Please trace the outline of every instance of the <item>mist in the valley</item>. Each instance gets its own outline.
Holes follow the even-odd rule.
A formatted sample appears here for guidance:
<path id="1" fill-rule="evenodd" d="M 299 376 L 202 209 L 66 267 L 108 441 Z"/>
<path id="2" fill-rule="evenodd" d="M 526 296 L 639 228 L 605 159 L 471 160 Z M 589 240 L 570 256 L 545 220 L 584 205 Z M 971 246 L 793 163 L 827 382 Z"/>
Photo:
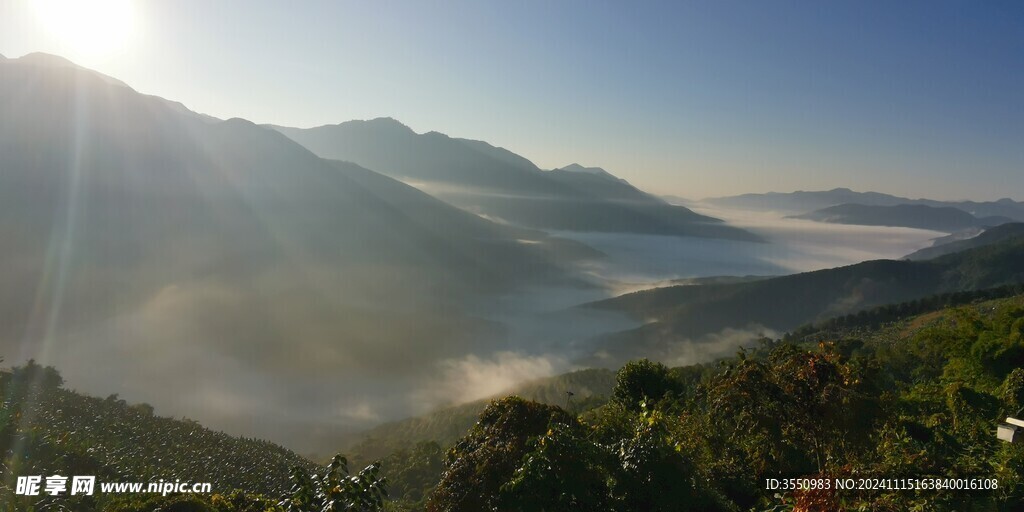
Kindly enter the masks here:
<path id="1" fill-rule="evenodd" d="M 896 259 L 927 245 L 942 233 L 907 228 L 833 225 L 784 217 L 780 214 L 717 210 L 713 213 L 766 238 L 764 243 L 702 238 L 615 233 L 553 232 L 556 237 L 577 240 L 603 252 L 605 257 L 579 261 L 575 268 L 596 284 L 598 288 L 527 287 L 516 293 L 482 299 L 475 303 L 475 313 L 504 325 L 501 353 L 486 355 L 476 354 L 442 361 L 441 381 L 428 389 L 449 389 L 453 392 L 430 395 L 457 402 L 486 397 L 523 380 L 562 372 L 596 363 L 615 368 L 621 361 L 602 357 L 601 346 L 591 343 L 597 335 L 636 327 L 637 321 L 611 311 L 570 306 L 639 290 L 678 284 L 692 278 L 723 276 L 766 276 L 790 274 L 852 264 L 871 259 Z M 675 365 L 700 363 L 730 354 L 762 337 L 782 334 L 760 326 L 740 323 L 735 326 L 694 339 L 678 341 L 645 356 Z"/>
<path id="2" fill-rule="evenodd" d="M 238 279 L 222 272 L 184 274 L 162 258 L 140 267 L 112 265 L 75 275 L 86 285 L 92 281 L 131 282 L 140 271 L 158 286 L 105 287 L 118 304 L 103 316 L 56 327 L 39 350 L 26 350 L 20 359 L 36 357 L 61 369 L 70 386 L 99 396 L 118 392 L 124 399 L 155 404 L 158 414 L 189 417 L 230 432 L 271 438 L 303 451 L 329 451 L 327 444 L 380 422 L 429 411 L 434 408 L 496 395 L 525 381 L 565 372 L 596 361 L 588 340 L 600 334 L 633 328 L 637 323 L 616 312 L 572 308 L 578 304 L 687 277 L 786 273 L 854 262 L 858 258 L 887 257 L 928 244 L 931 233 L 888 228 L 850 229 L 856 236 L 837 235 L 833 227 L 766 217 L 755 229 L 768 235 L 785 234 L 761 244 L 692 238 L 572 233 L 557 233 L 599 248 L 607 257 L 576 262 L 576 270 L 593 285 L 526 285 L 500 293 L 477 293 L 462 300 L 431 303 L 429 292 L 412 292 L 419 276 L 368 272 L 371 266 L 356 270 L 363 278 L 322 268 L 301 259 L 288 265 L 272 265 Z M 739 324 L 733 329 L 674 344 L 648 356 L 671 365 L 693 364 L 728 355 L 761 336 L 779 334 Z M 76 285 L 64 289 L 64 296 L 87 304 L 89 293 Z M 202 247 L 182 245 L 177 252 L 198 257 Z M 612 359 L 602 362 L 611 368 L 622 362 Z M 33 296 L 31 285 L 20 289 Z M 72 304 L 68 312 L 84 307 Z"/>
<path id="3" fill-rule="evenodd" d="M 584 243 L 596 251 L 531 230 L 491 223 L 445 204 L 413 188 L 353 164 L 326 162 L 277 132 L 242 120 L 217 121 L 53 60 L 42 63 L 8 62 L 0 75 L 0 238 L 0 353 L 10 365 L 33 359 L 58 367 L 70 387 L 98 396 L 116 393 L 130 402 L 150 402 L 160 415 L 193 418 L 212 428 L 278 441 L 297 450 L 327 452 L 342 437 L 377 423 L 499 393 L 522 382 L 574 369 L 594 357 L 593 337 L 630 328 L 637 323 L 618 313 L 573 307 L 628 291 L 694 277 L 726 275 L 774 275 L 901 255 L 926 245 L 934 233 L 912 230 L 821 225 L 805 221 L 704 211 L 763 236 L 765 243 L 635 234 L 559 232 L 552 235 Z M 673 365 L 717 358 L 762 333 L 754 326 L 739 326 L 647 355 Z"/>
<path id="4" fill-rule="evenodd" d="M 756 212 L 707 207 L 697 204 L 692 206 L 696 212 L 720 218 L 763 237 L 764 243 L 704 238 L 608 233 L 556 232 L 557 236 L 577 240 L 605 253 L 608 258 L 590 262 L 586 270 L 617 294 L 658 286 L 671 285 L 676 280 L 698 277 L 719 276 L 769 276 L 811 271 L 853 264 L 872 259 L 898 259 L 920 248 L 930 246 L 933 239 L 947 235 L 940 232 L 908 228 L 832 224 L 789 218 L 775 212 Z"/>

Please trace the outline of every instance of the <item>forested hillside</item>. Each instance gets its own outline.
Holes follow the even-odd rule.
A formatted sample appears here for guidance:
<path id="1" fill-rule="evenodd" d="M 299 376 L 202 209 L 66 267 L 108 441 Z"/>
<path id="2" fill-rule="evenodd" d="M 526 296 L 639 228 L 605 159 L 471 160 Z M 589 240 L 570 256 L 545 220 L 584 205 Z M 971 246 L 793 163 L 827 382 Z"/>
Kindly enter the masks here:
<path id="1" fill-rule="evenodd" d="M 843 267 L 803 273 L 749 282 L 669 287 L 637 292 L 594 303 L 587 306 L 624 312 L 645 323 L 634 329 L 603 336 L 598 342 L 600 349 L 621 359 L 629 359 L 639 354 L 661 354 L 676 344 L 698 340 L 703 336 L 729 328 L 763 329 L 784 332 L 805 324 L 878 306 L 915 300 L 938 294 L 982 289 L 1024 283 L 1024 239 L 1018 237 L 925 261 L 876 260 Z"/>
<path id="2" fill-rule="evenodd" d="M 969 249 L 995 244 L 1006 240 L 1024 237 L 1024 223 L 1008 223 L 986 229 L 976 236 L 961 240 L 957 240 L 921 249 L 906 256 L 905 259 L 914 260 L 927 260 Z"/>
<path id="3" fill-rule="evenodd" d="M 883 322 L 880 311 L 803 329 L 799 337 L 771 340 L 714 364 L 672 368 L 644 360 L 630 362 L 617 372 L 608 399 L 578 407 L 508 397 L 488 403 L 471 428 L 448 448 L 430 440 L 407 444 L 355 475 L 340 457 L 314 477 L 312 464 L 270 443 L 226 436 L 190 422 L 157 417 L 147 405 L 129 405 L 115 398 L 90 398 L 63 389 L 57 371 L 33 365 L 3 375 L 4 497 L 19 510 L 29 510 L 30 500 L 9 494 L 14 474 L 93 474 L 106 479 L 143 480 L 161 477 L 214 482 L 215 495 L 125 496 L 61 502 L 75 510 L 153 511 L 158 510 L 218 511 L 409 510 L 450 511 L 508 510 L 709 511 L 851 510 L 1014 511 L 1024 497 L 1024 445 L 999 442 L 994 435 L 996 423 L 1024 408 L 1024 295 L 985 301 L 979 293 L 889 307 Z M 795 478 L 903 481 L 902 489 L 792 491 L 765 489 L 766 480 Z M 539 383 L 532 390 L 537 398 L 555 402 L 567 390 L 605 381 L 610 372 L 586 371 Z M 35 504 L 59 503 L 57 498 L 35 498 Z M 930 304 L 964 303 L 932 311 Z M 289 465 L 300 469 L 289 478 Z"/>
<path id="4" fill-rule="evenodd" d="M 31 363 L 0 375 L 0 395 L 4 399 L 0 413 L 0 452 L 3 468 L 0 502 L 13 499 L 14 477 L 29 475 L 93 475 L 100 482 L 154 482 L 159 480 L 210 483 L 215 493 L 227 494 L 236 489 L 242 489 L 249 493 L 280 497 L 290 486 L 289 476 L 295 466 L 310 472 L 317 468 L 313 463 L 280 446 L 262 440 L 232 436 L 205 428 L 193 420 L 161 417 L 148 404 L 128 404 L 113 394 L 105 399 L 87 396 L 63 388 L 63 379 L 55 369 Z M 77 510 L 88 510 L 98 503 L 91 499 L 81 501 L 64 496 L 50 501 Z M 26 507 L 30 500 L 26 497 L 12 502 Z"/>
<path id="5" fill-rule="evenodd" d="M 426 509 L 434 511 L 507 510 L 735 511 L 748 510 L 1013 511 L 1024 501 L 1024 445 L 999 442 L 995 436 L 996 423 L 1024 406 L 1024 297 L 1016 296 L 905 318 L 851 337 L 830 332 L 817 343 L 794 343 L 769 340 L 714 367 L 669 368 L 645 361 L 629 363 L 618 374 L 612 403 L 575 417 L 555 407 L 513 398 L 493 402 L 470 432 L 446 455 L 443 475 Z M 765 481 L 772 478 L 809 478 L 832 482 L 831 488 L 811 491 L 768 490 Z M 835 478 L 886 479 L 902 489 L 834 490 Z"/>

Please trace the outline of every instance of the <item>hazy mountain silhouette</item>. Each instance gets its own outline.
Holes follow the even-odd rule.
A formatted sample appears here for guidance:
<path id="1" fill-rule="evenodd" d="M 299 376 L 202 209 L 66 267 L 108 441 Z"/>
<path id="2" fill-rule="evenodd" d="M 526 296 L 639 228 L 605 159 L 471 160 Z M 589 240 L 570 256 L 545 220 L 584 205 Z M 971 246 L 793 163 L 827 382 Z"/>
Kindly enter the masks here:
<path id="1" fill-rule="evenodd" d="M 901 204 L 889 206 L 854 204 L 841 204 L 790 217 L 831 223 L 882 226 L 905 227 L 947 232 L 951 233 L 971 228 L 993 226 L 1013 221 L 1006 217 L 986 217 L 980 219 L 960 209 L 952 207 L 937 207 L 920 204 Z"/>
<path id="2" fill-rule="evenodd" d="M 585 167 L 577 163 L 574 163 L 558 169 L 552 171 L 561 171 L 587 174 L 601 176 L 621 182 L 626 184 L 626 181 L 613 175 L 604 169 L 599 167 Z"/>
<path id="3" fill-rule="evenodd" d="M 667 202 L 671 204 L 684 206 L 692 204 L 698 202 L 690 199 L 681 197 L 676 195 L 662 195 L 661 198 Z"/>
<path id="4" fill-rule="evenodd" d="M 436 132 L 418 134 L 393 119 L 381 118 L 368 121 L 354 121 L 308 129 L 273 127 L 323 157 L 353 162 L 413 184 L 450 203 L 473 212 L 510 223 L 542 229 L 638 233 L 757 240 L 756 236 L 743 230 L 725 225 L 716 219 L 697 214 L 686 208 L 672 205 L 604 172 L 579 172 L 581 165 L 554 171 L 543 171 L 528 160 L 511 152 L 480 141 L 452 138 Z"/>
<path id="5" fill-rule="evenodd" d="M 399 393 L 430 372 L 432 358 L 461 356 L 501 338 L 496 324 L 461 313 L 462 303 L 475 303 L 482 294 L 503 294 L 532 284 L 580 286 L 561 263 L 596 254 L 578 243 L 550 239 L 538 232 L 495 224 L 434 199 L 419 190 L 350 163 L 328 162 L 277 132 L 240 119 L 221 121 L 187 111 L 179 104 L 138 93 L 118 81 L 48 55 L 0 61 L 0 238 L 0 354 L 51 361 L 86 389 L 131 389 L 131 399 L 149 401 L 172 414 L 189 414 L 215 426 L 282 439 L 282 432 L 306 427 L 277 421 L 342 422 L 352 401 L 371 393 Z M 407 406 L 396 398 L 371 414 L 396 415 Z M 387 387 L 374 380 L 377 368 L 392 369 Z M 112 359 L 133 362 L 100 372 L 95 369 Z M 310 393 L 301 402 L 291 399 L 298 387 Z M 265 417 L 266 411 L 291 411 Z"/>
<path id="6" fill-rule="evenodd" d="M 546 176 L 567 186 L 593 197 L 598 197 L 609 200 L 629 203 L 659 205 L 666 204 L 661 199 L 641 191 L 624 180 L 613 175 L 601 168 L 589 168 L 583 167 L 578 164 L 573 164 L 546 172 Z M 714 219 L 704 217 L 709 221 Z"/>
<path id="7" fill-rule="evenodd" d="M 799 191 L 788 193 L 758 193 L 706 199 L 705 202 L 724 207 L 757 210 L 766 210 L 792 214 L 800 214 L 832 206 L 844 204 L 855 204 L 879 206 L 893 206 L 903 204 L 916 204 L 937 207 L 952 207 L 962 210 L 979 218 L 998 216 L 1024 222 L 1024 202 L 1018 202 L 1008 198 L 986 202 L 964 201 L 943 201 L 927 199 L 912 199 L 875 192 L 858 192 L 845 188 L 837 188 L 826 191 Z"/>

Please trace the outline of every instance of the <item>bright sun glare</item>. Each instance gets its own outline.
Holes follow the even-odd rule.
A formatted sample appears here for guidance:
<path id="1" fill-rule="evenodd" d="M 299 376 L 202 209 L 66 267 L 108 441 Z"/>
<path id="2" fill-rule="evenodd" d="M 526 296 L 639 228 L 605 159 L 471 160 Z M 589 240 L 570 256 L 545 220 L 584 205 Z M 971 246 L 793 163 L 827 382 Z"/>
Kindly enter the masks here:
<path id="1" fill-rule="evenodd" d="M 136 28 L 136 13 L 132 0 L 33 0 L 34 9 L 40 22 L 48 32 L 75 53 L 93 56 L 102 56 L 116 51 L 128 43 Z"/>

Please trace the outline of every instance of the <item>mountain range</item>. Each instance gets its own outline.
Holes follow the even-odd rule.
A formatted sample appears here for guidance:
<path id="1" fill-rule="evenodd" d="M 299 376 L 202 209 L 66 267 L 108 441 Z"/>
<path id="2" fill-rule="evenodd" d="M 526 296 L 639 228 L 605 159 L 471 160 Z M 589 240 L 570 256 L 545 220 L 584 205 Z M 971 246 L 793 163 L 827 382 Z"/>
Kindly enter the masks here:
<path id="1" fill-rule="evenodd" d="M 756 235 L 680 206 L 674 206 L 655 196 L 644 192 L 598 168 L 585 168 L 576 164 L 552 171 L 544 171 L 525 158 L 484 142 L 450 137 L 437 132 L 419 134 L 390 117 L 365 121 L 353 121 L 307 129 L 272 126 L 277 130 L 324 158 L 350 161 L 414 185 L 439 198 L 459 207 L 502 222 L 541 229 L 692 236 L 757 241 Z"/>
<path id="2" fill-rule="evenodd" d="M 200 416 L 216 427 L 281 439 L 302 439 L 310 424 L 333 426 L 394 414 L 408 406 L 401 395 L 418 379 L 431 378 L 432 361 L 486 349 L 503 338 L 500 324 L 466 312 L 464 305 L 531 286 L 589 287 L 568 266 L 600 254 L 579 243 L 555 239 L 538 231 L 492 222 L 444 203 L 412 187 L 352 163 L 324 160 L 276 131 L 240 119 L 220 120 L 191 112 L 179 104 L 137 92 L 121 82 L 53 56 L 33 55 L 0 61 L 0 234 L 5 242 L 0 250 L 0 351 L 55 363 L 86 389 L 130 389 L 134 400 L 154 402 L 170 412 Z M 394 396 L 378 410 L 366 412 L 365 395 L 369 390 Z M 395 371 L 383 388 L 371 378 L 384 366 Z M 135 362 L 105 369 L 111 359 Z M 305 389 L 307 400 L 293 399 Z M 331 392 L 347 386 L 347 395 Z"/>
<path id="3" fill-rule="evenodd" d="M 854 204 L 878 206 L 890 206 L 912 204 L 940 207 L 951 207 L 959 209 L 979 218 L 996 216 L 1009 218 L 1018 221 L 1024 221 L 1024 203 L 1005 198 L 994 201 L 979 202 L 973 201 L 944 201 L 928 199 L 913 199 L 875 192 L 858 192 L 845 188 L 837 188 L 827 191 L 799 191 L 787 193 L 772 192 L 744 194 L 740 195 L 705 199 L 705 202 L 721 207 L 774 211 L 789 214 L 801 214 L 841 204 Z"/>
<path id="4" fill-rule="evenodd" d="M 0 238 L 0 354 L 58 365 L 70 380 L 91 392 L 124 391 L 128 400 L 153 402 L 169 414 L 199 417 L 215 428 L 282 441 L 303 452 L 324 447 L 315 443 L 453 401 L 449 393 L 465 374 L 484 382 L 502 361 L 489 357 L 511 352 L 512 380 L 589 365 L 607 367 L 641 355 L 675 362 L 736 349 L 734 340 L 754 332 L 779 332 L 808 321 L 923 295 L 1020 282 L 1022 247 L 1008 232 L 995 231 L 968 244 L 1002 242 L 924 262 L 880 261 L 784 277 L 718 277 L 681 280 L 688 285 L 650 290 L 570 309 L 573 320 L 545 317 L 531 346 L 511 336 L 514 309 L 562 294 L 607 297 L 586 275 L 606 255 L 580 242 L 551 235 L 546 230 L 680 236 L 755 241 L 761 237 L 648 194 L 600 168 L 575 164 L 545 171 L 519 155 L 483 142 L 412 130 L 392 119 L 350 122 L 306 130 L 257 125 L 242 119 L 222 120 L 190 111 L 179 103 L 139 93 L 125 83 L 50 55 L 0 60 Z M 787 204 L 848 198 L 898 202 L 895 196 L 839 190 L 785 195 Z M 559 329 L 586 324 L 600 335 L 583 340 Z M 972 203 L 1012 213 L 1020 202 Z M 605 313 L 616 320 L 597 330 L 591 319 Z M 480 393 L 467 393 L 468 410 L 481 406 Z M 559 360 L 582 351 L 589 355 L 578 361 Z M 393 425 L 393 432 L 410 432 L 419 427 Z"/>
<path id="5" fill-rule="evenodd" d="M 922 204 L 900 204 L 889 206 L 857 204 L 847 203 L 820 209 L 789 217 L 830 223 L 917 228 L 952 233 L 974 228 L 994 226 L 1008 222 L 1014 222 L 1011 218 L 995 216 L 979 218 L 961 209 L 950 206 L 939 207 Z"/>

